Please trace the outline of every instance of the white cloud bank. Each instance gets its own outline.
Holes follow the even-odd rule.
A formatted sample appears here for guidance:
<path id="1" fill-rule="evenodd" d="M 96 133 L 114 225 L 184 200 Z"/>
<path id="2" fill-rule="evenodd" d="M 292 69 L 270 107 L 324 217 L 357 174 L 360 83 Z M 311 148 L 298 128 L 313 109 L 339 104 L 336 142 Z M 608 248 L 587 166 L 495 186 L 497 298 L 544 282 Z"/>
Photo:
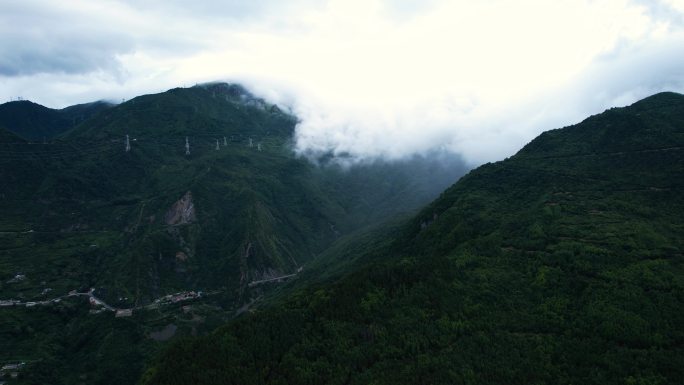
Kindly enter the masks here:
<path id="1" fill-rule="evenodd" d="M 76 1 L 60 5 L 27 0 L 0 4 L 0 99 L 19 96 L 55 107 L 102 98 L 129 98 L 137 94 L 219 79 L 242 82 L 257 93 L 291 107 L 302 120 L 297 129 L 299 150 L 306 153 L 331 151 L 363 158 L 374 157 L 396 158 L 441 147 L 461 154 L 474 165 L 508 156 L 543 130 L 571 124 L 614 105 L 625 105 L 661 90 L 684 91 L 684 1 L 574 0 L 407 1 L 369 0 L 216 2 L 154 1 Z"/>

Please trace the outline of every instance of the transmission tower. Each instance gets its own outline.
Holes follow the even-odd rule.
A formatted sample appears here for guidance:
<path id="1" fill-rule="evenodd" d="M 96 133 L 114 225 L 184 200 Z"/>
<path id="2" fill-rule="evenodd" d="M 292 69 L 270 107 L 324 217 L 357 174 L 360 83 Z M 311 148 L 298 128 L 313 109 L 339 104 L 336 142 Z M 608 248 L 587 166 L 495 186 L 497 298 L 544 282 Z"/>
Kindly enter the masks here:
<path id="1" fill-rule="evenodd" d="M 260 152 L 262 150 L 261 143 L 258 143 L 257 146 L 257 150 Z"/>
<path id="2" fill-rule="evenodd" d="M 129 152 L 131 148 L 130 145 L 129 135 L 127 133 L 126 138 L 125 152 Z"/>
<path id="3" fill-rule="evenodd" d="M 225 135 L 223 138 L 223 145 L 226 146 L 227 146 L 227 141 Z"/>
<path id="4" fill-rule="evenodd" d="M 249 143 L 248 145 L 250 148 L 253 147 L 253 142 L 252 138 L 249 138 Z"/>
<path id="5" fill-rule="evenodd" d="M 216 150 L 218 151 L 220 149 L 219 145 L 219 141 L 220 140 L 216 139 Z"/>
<path id="6" fill-rule="evenodd" d="M 185 146 L 186 151 L 185 153 L 186 155 L 190 155 L 190 147 L 187 135 L 186 137 L 186 141 Z"/>

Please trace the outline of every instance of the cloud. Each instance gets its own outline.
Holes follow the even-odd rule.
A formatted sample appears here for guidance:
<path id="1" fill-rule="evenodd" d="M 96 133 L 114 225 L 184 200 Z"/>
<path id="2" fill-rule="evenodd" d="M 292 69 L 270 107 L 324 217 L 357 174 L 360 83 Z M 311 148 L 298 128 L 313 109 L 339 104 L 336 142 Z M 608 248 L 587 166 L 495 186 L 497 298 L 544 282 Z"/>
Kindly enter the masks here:
<path id="1" fill-rule="evenodd" d="M 0 48 L 0 75 L 5 76 L 31 75 L 41 73 L 55 73 L 74 74 L 99 70 L 117 71 L 116 55 L 133 49 L 133 40 L 120 30 L 111 25 L 104 15 L 86 11 L 77 6 L 59 5 L 72 3 L 50 3 L 30 1 L 21 1 L 2 5 L 0 15 L 0 34 L 2 41 Z M 58 20 L 69 20 L 64 23 L 54 22 Z"/>
<path id="2" fill-rule="evenodd" d="M 571 124 L 611 106 L 627 104 L 658 90 L 683 91 L 682 1 L 603 0 L 591 1 L 493 0 L 485 2 L 434 0 L 429 1 L 345 0 L 281 2 L 276 0 L 187 2 L 176 0 L 78 2 L 61 5 L 33 1 L 0 5 L 0 97 L 20 96 L 56 107 L 101 98 L 123 98 L 206 81 L 223 80 L 242 82 L 263 97 L 290 107 L 302 120 L 297 129 L 297 149 L 303 154 L 333 153 L 361 160 L 380 157 L 394 159 L 438 149 L 456 152 L 475 164 L 507 157 L 543 130 Z M 33 26 L 23 32 L 19 26 Z"/>
<path id="3" fill-rule="evenodd" d="M 122 0 L 125 4 L 146 14 L 153 14 L 157 17 L 186 20 L 190 19 L 201 20 L 206 23 L 212 23 L 218 21 L 224 23 L 228 22 L 242 26 L 254 23 L 262 23 L 266 20 L 285 15 L 290 16 L 304 8 L 315 8 L 324 6 L 324 2 L 313 0 L 292 0 L 288 1 L 272 0 L 253 0 L 249 1 L 237 0 L 207 0 L 191 2 L 183 0 Z"/>
<path id="4" fill-rule="evenodd" d="M 335 16 L 318 15 L 315 19 L 327 21 L 309 41 L 283 42 L 279 45 L 296 57 L 307 56 L 306 48 L 317 47 L 316 55 L 308 55 L 306 63 L 290 65 L 286 57 L 271 71 L 293 71 L 287 78 L 299 80 L 295 110 L 302 120 L 298 130 L 298 149 L 305 154 L 332 152 L 345 156 L 398 158 L 433 148 L 444 148 L 460 153 L 473 164 L 494 160 L 510 155 L 542 131 L 575 123 L 587 116 L 617 104 L 627 104 L 661 89 L 681 90 L 682 67 L 676 65 L 684 55 L 679 30 L 649 17 L 643 7 L 632 7 L 624 2 L 595 2 L 579 7 L 574 3 L 492 2 L 475 6 L 443 1 L 410 21 L 385 19 L 381 3 L 361 8 L 333 3 L 328 11 Z"/>
<path id="5" fill-rule="evenodd" d="M 25 0 L 20 2 L 8 2 L 0 4 L 0 76 L 9 77 L 28 76 L 40 74 L 62 74 L 66 76 L 105 72 L 120 80 L 125 76 L 127 70 L 121 61 L 121 57 L 139 52 L 146 52 L 160 58 L 180 55 L 190 55 L 209 45 L 202 40 L 201 21 L 181 18 L 174 19 L 162 12 L 149 19 L 144 10 L 122 2 L 76 0 L 65 2 L 47 2 L 35 0 Z"/>

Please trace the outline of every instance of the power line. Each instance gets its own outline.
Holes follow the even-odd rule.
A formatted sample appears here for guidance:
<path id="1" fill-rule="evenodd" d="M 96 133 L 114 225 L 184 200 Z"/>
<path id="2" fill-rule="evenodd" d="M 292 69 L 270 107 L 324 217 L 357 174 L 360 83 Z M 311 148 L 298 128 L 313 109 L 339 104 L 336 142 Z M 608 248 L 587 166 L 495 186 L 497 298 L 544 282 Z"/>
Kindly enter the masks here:
<path id="1" fill-rule="evenodd" d="M 132 138 L 127 133 L 126 137 L 71 141 L 59 139 L 44 143 L 26 142 L 0 142 L 0 162 L 25 161 L 71 160 L 75 158 L 96 156 L 105 157 L 116 151 L 116 147 L 123 145 L 126 153 L 132 150 L 131 142 L 135 141 L 139 146 L 152 149 L 156 148 L 163 151 L 164 148 L 174 147 L 178 145 L 178 136 L 167 136 L 161 137 L 155 136 Z M 265 145 L 272 149 L 281 148 L 291 148 L 293 140 L 276 136 L 261 136 L 257 149 L 263 150 Z M 246 139 L 250 147 L 254 147 L 255 141 L 254 137 L 241 134 L 230 135 L 230 139 L 224 135 L 224 146 L 231 144 L 238 145 Z M 202 149 L 201 142 L 207 142 L 212 143 L 215 149 L 218 141 L 215 136 L 210 139 L 210 135 L 203 134 L 192 137 L 201 144 L 197 149 Z M 189 136 L 185 136 L 185 153 L 189 156 Z"/>

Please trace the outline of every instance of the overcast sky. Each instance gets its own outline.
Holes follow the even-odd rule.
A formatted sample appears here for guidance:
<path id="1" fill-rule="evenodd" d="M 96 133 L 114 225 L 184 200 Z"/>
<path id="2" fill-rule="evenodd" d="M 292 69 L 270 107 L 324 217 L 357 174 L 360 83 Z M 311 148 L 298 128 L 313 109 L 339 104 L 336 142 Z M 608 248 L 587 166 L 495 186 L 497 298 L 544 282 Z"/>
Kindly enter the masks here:
<path id="1" fill-rule="evenodd" d="M 289 107 L 302 119 L 297 129 L 299 149 L 304 152 L 331 151 L 362 157 L 396 158 L 441 147 L 461 154 L 472 164 L 504 159 L 544 130 L 568 125 L 613 106 L 623 106 L 661 90 L 684 92 L 684 0 L 489 0 L 475 1 L 443 0 L 304 0 L 186 1 L 176 0 L 96 1 L 0 0 L 0 102 L 22 97 L 54 108 L 101 99 L 117 100 L 212 80 L 240 81 L 257 94 Z"/>

